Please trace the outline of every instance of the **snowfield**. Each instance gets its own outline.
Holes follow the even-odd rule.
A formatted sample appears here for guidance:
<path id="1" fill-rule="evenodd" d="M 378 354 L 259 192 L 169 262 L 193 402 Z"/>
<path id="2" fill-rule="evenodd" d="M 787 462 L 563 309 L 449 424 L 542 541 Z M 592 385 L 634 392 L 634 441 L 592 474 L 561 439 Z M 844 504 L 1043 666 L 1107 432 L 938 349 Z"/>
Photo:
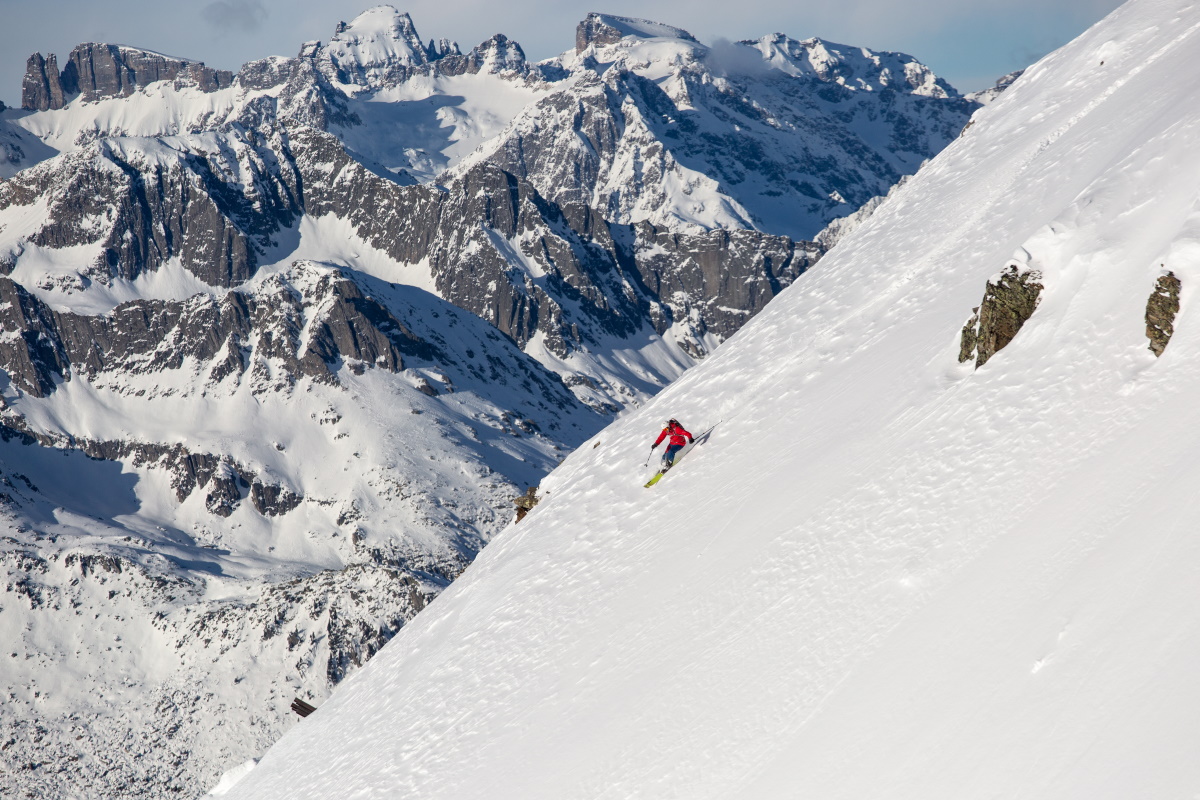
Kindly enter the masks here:
<path id="1" fill-rule="evenodd" d="M 1184 798 L 1199 791 L 1200 621 L 1194 586 L 1200 565 L 1195 488 L 1200 482 L 1200 331 L 1191 297 L 1200 283 L 1200 108 L 1200 7 L 1185 0 L 1132 0 L 1075 41 L 1031 68 L 952 145 L 708 360 L 582 446 L 541 485 L 548 500 L 490 544 L 468 570 L 315 713 L 292 729 L 226 796 L 233 798 L 773 798 L 964 800 L 976 798 Z M 1041 274 L 1041 303 L 1011 344 L 980 368 L 958 361 L 961 331 L 991 280 L 1011 265 Z M 654 490 L 644 490 L 646 448 L 669 415 L 708 435 Z M 1161 359 L 1149 351 L 1144 313 L 1157 279 L 1169 270 L 1183 282 L 1175 333 Z"/>

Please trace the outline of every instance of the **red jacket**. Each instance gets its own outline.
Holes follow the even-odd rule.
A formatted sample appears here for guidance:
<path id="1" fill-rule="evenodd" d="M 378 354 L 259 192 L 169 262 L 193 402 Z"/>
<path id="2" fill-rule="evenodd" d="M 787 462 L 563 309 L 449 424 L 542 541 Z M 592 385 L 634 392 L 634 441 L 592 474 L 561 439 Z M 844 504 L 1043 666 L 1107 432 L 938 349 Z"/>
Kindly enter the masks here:
<path id="1" fill-rule="evenodd" d="M 670 439 L 669 445 L 675 445 L 682 446 L 692 440 L 692 435 L 681 426 L 677 426 L 673 427 L 669 426 L 664 428 L 652 447 L 656 447 L 669 435 Z"/>

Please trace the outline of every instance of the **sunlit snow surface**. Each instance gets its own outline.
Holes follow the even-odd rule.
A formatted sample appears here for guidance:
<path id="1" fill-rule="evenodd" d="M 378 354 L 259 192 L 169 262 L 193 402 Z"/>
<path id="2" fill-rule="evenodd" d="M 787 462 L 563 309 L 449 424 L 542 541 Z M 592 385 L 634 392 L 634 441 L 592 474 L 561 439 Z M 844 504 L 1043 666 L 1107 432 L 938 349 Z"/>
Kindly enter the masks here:
<path id="1" fill-rule="evenodd" d="M 586 444 L 542 484 L 549 497 L 525 522 L 498 537 L 466 573 L 312 716 L 294 728 L 228 796 L 243 798 L 855 798 L 1190 798 L 1200 784 L 1200 705 L 1195 488 L 1200 482 L 1200 333 L 1190 301 L 1200 276 L 1197 164 L 1200 10 L 1184 0 L 1135 0 L 1034 68 L 979 116 L 971 129 L 712 358 Z M 1042 305 L 1012 344 L 977 371 L 957 361 L 959 331 L 981 299 L 986 281 L 1014 260 L 1043 271 Z M 714 432 L 653 490 L 642 489 L 646 448 L 666 415 Z M 1156 361 L 1144 336 L 1146 300 L 1163 268 L 1183 279 L 1182 308 L 1170 346 Z"/>
<path id="2" fill-rule="evenodd" d="M 546 90 L 539 90 L 516 80 L 488 74 L 461 76 L 416 76 L 398 86 L 385 88 L 371 94 L 366 100 L 351 100 L 349 107 L 360 123 L 333 129 L 350 150 L 393 171 L 405 169 L 426 183 L 470 153 L 481 144 L 501 132 L 518 112 Z"/>

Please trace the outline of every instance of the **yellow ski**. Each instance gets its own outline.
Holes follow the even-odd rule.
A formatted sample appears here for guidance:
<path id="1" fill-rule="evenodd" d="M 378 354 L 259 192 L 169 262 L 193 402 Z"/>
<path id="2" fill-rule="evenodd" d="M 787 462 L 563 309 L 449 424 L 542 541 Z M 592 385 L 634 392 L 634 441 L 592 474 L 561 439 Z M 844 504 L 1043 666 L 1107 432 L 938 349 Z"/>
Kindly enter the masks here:
<path id="1" fill-rule="evenodd" d="M 644 486 L 644 488 L 649 488 L 654 485 L 662 478 L 665 473 L 664 471 L 658 471 Z"/>

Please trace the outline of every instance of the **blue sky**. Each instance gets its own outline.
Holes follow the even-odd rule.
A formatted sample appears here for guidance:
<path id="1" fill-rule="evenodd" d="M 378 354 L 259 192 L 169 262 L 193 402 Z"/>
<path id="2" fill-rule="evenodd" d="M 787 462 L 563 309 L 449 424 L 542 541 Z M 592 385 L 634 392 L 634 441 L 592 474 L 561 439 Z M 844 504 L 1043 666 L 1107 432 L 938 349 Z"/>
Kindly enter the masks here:
<path id="1" fill-rule="evenodd" d="M 842 43 L 911 53 L 964 92 L 987 87 L 1000 75 L 1025 66 L 1075 37 L 1121 3 L 1116 0 L 834 0 L 747 0 L 598 0 L 420 0 L 391 3 L 410 13 L 422 37 L 456 39 L 465 50 L 499 31 L 520 42 L 531 59 L 544 58 L 573 47 L 575 24 L 590 10 L 648 18 L 686 28 L 703 41 L 750 38 L 780 31 L 796 38 L 818 36 Z M 245 61 L 270 55 L 295 55 L 302 41 L 328 38 L 339 20 L 351 18 L 376 2 L 365 0 L 201 0 L 186 3 L 139 0 L 0 0 L 0 101 L 17 106 L 26 58 L 35 51 L 63 56 L 83 40 L 121 43 L 202 60 L 211 66 L 236 70 Z"/>

